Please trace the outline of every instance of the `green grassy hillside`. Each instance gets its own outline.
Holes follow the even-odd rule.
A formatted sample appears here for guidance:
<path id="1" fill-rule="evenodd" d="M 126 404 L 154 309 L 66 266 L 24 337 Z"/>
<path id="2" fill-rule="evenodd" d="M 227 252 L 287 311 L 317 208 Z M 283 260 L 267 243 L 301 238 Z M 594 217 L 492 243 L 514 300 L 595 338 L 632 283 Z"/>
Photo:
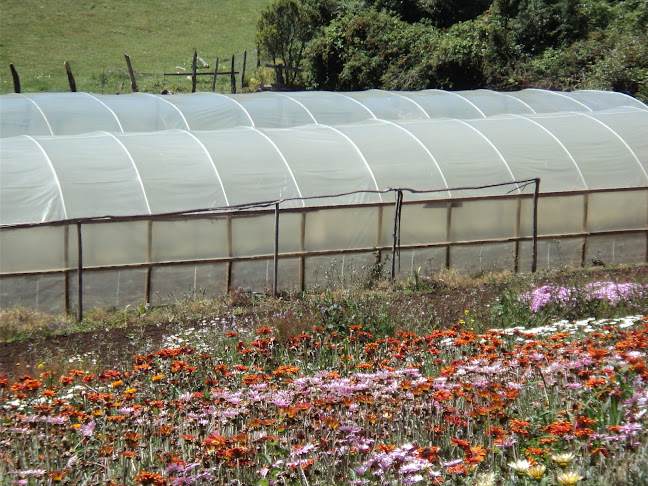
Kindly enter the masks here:
<path id="1" fill-rule="evenodd" d="M 155 92 L 165 89 L 189 91 L 192 83 L 183 77 L 164 77 L 163 72 L 177 72 L 176 65 L 189 70 L 194 47 L 212 67 L 215 58 L 229 59 L 235 54 L 239 63 L 244 50 L 248 50 L 248 70 L 253 69 L 256 63 L 255 44 L 256 23 L 260 13 L 273 0 L 122 0 L 100 1 L 76 0 L 41 1 L 29 0 L 3 0 L 0 4 L 0 93 L 13 92 L 13 86 L 9 64 L 13 63 L 19 73 L 22 91 L 68 91 L 69 87 L 64 65 L 66 60 L 70 63 L 79 91 L 115 93 L 123 81 L 125 92 L 131 91 L 123 53 L 129 53 L 136 73 L 139 90 Z M 199 89 L 210 89 L 211 79 L 203 75 Z M 229 89 L 227 76 L 221 76 L 218 83 L 221 90 Z"/>

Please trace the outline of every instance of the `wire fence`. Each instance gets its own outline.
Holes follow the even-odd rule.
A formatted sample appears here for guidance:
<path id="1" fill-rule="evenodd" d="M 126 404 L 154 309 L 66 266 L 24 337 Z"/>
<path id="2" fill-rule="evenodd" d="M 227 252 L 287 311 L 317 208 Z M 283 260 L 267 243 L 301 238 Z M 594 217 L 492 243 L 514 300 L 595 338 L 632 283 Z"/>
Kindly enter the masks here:
<path id="1" fill-rule="evenodd" d="M 639 260 L 648 261 L 648 230 L 646 223 L 648 208 L 648 189 L 582 191 L 567 193 L 539 193 L 540 179 L 535 178 L 490 185 L 423 190 L 408 188 L 391 188 L 381 191 L 359 191 L 301 198 L 288 198 L 222 207 L 202 208 L 154 215 L 106 216 L 27 224 L 0 226 L 3 245 L 11 239 L 4 235 L 19 236 L 22 230 L 60 229 L 62 263 L 26 270 L 11 265 L 11 247 L 2 251 L 2 285 L 12 278 L 51 275 L 60 275 L 63 288 L 55 291 L 63 300 L 65 313 L 76 309 L 77 319 L 82 320 L 88 286 L 84 284 L 84 274 L 127 270 L 144 272 L 144 290 L 137 295 L 148 303 L 152 300 L 152 271 L 175 266 L 225 265 L 223 285 L 226 292 L 233 287 L 232 265 L 265 261 L 272 264 L 272 283 L 265 289 L 276 295 L 279 291 L 280 261 L 297 262 L 291 271 L 298 273 L 298 289 L 304 290 L 306 281 L 306 263 L 324 257 L 374 254 L 376 263 L 383 262 L 388 254 L 391 261 L 390 277 L 393 282 L 397 275 L 402 251 L 438 250 L 444 253 L 444 267 L 449 269 L 457 266 L 451 250 L 464 247 L 504 245 L 512 251 L 512 271 L 519 272 L 524 259 L 526 269 L 535 272 L 538 267 L 538 243 L 542 241 L 547 252 L 554 251 L 552 243 L 564 239 L 578 241 L 581 266 L 592 252 L 588 245 L 592 237 L 631 237 L 638 245 Z M 153 249 L 170 233 L 178 230 L 177 222 L 196 222 L 191 228 L 208 223 L 217 228 L 208 235 L 221 235 L 213 240 L 213 249 L 180 256 L 172 250 L 167 258 Z M 115 250 L 102 245 L 101 235 L 108 234 L 101 227 L 139 221 L 137 232 L 145 225 L 143 258 L 131 262 L 100 257 L 102 252 Z M 369 218 L 374 237 L 370 233 L 360 243 L 343 247 L 343 243 L 315 244 L 305 226 L 330 226 L 330 230 L 351 233 L 357 228 L 335 228 L 339 214 L 353 213 L 352 222 Z M 597 223 L 592 209 L 612 207 L 610 195 L 624 207 L 627 203 L 644 205 L 636 221 L 606 228 Z M 564 217 L 581 220 L 575 226 L 557 226 L 558 232 L 547 222 L 542 235 L 538 234 L 539 221 L 538 208 L 540 199 L 547 208 L 546 221 L 555 217 L 554 208 L 566 203 Z M 371 194 L 383 196 L 393 195 L 394 201 L 348 203 L 350 196 Z M 432 222 L 417 220 L 422 211 L 434 211 L 431 217 L 438 228 L 433 231 L 425 226 Z M 504 219 L 505 230 L 499 233 L 490 231 L 489 224 Z M 346 200 L 341 204 L 311 204 L 342 198 Z M 477 227 L 469 233 L 462 228 L 467 222 Z M 485 190 L 499 190 L 498 194 L 478 195 Z M 269 231 L 272 231 L 272 252 L 268 249 Z M 451 197 L 425 198 L 447 192 Z M 240 236 L 241 221 L 247 225 L 244 235 Z M 419 229 L 428 236 L 412 238 Z M 470 195 L 461 198 L 455 195 L 470 190 Z M 242 251 L 236 247 L 244 242 L 249 246 Z M 408 235 L 402 239 L 403 226 Z M 403 216 L 412 215 L 404 224 Z M 3 301 L 8 300 L 3 289 Z M 118 232 L 123 226 L 114 227 Z"/>

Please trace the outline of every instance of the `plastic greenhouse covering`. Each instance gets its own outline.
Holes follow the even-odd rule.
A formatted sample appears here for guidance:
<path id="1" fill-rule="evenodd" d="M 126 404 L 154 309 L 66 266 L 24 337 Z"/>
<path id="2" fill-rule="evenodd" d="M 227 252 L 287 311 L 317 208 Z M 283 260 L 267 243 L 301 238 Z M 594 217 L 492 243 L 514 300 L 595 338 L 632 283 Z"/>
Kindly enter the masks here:
<path id="1" fill-rule="evenodd" d="M 134 302 L 164 300 L 199 288 L 215 295 L 235 286 L 264 291 L 270 286 L 275 223 L 273 210 L 230 211 L 232 207 L 263 201 L 290 199 L 281 203 L 279 284 L 286 289 L 320 284 L 333 267 L 338 281 L 386 256 L 393 240 L 394 193 L 379 193 L 393 187 L 437 191 L 430 193 L 405 193 L 400 228 L 400 271 L 405 277 L 418 267 L 463 269 L 469 271 L 506 267 L 526 272 L 530 267 L 534 187 L 524 183 L 482 188 L 478 187 L 541 178 L 537 225 L 539 266 L 586 262 L 594 258 L 617 262 L 646 261 L 648 226 L 648 106 L 621 93 L 594 91 L 558 92 L 528 89 L 507 94 L 484 90 L 453 92 L 430 90 L 415 92 L 269 92 L 234 95 L 199 93 L 189 95 L 42 93 L 3 95 L 0 99 L 0 245 L 3 307 L 20 304 L 54 312 L 75 306 L 79 241 L 83 241 L 83 305 L 124 306 Z M 162 218 L 158 215 L 220 207 L 219 212 Z M 76 222 L 85 218 L 104 218 L 83 223 L 81 238 Z M 335 198 L 303 199 L 343 193 Z"/>
<path id="2" fill-rule="evenodd" d="M 645 110 L 646 106 L 637 100 L 622 93 L 596 91 L 556 92 L 534 89 L 527 89 L 517 92 L 503 93 L 485 90 L 457 91 L 426 90 L 415 92 L 392 92 L 373 90 L 358 92 L 266 92 L 232 95 L 212 93 L 197 93 L 189 95 L 158 95 L 143 93 L 123 95 L 104 95 L 84 93 L 32 93 L 3 95 L 0 104 L 0 135 L 4 138 L 22 135 L 70 135 L 97 131 L 120 132 L 146 132 L 172 129 L 197 130 L 214 130 L 244 126 L 260 128 L 284 128 L 310 124 L 336 125 L 353 123 L 376 119 L 395 121 L 409 121 L 442 118 L 472 119 L 504 114 L 516 114 L 525 115 L 560 112 L 591 112 L 626 106 Z"/>

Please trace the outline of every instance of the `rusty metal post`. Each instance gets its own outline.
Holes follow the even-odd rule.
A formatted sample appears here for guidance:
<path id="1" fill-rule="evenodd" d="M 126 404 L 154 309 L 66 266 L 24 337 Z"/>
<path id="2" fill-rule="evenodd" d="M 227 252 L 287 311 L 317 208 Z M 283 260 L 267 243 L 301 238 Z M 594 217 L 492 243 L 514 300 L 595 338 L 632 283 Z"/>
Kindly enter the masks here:
<path id="1" fill-rule="evenodd" d="M 278 296 L 278 271 L 279 237 L 279 215 L 280 203 L 276 201 L 275 206 L 275 214 L 274 237 L 274 254 L 273 269 L 274 267 L 273 276 L 273 296 L 276 297 Z"/>
<path id="2" fill-rule="evenodd" d="M 391 282 L 393 283 L 395 279 L 396 265 L 396 255 L 400 253 L 399 246 L 400 248 L 400 228 L 403 193 L 401 190 L 398 190 L 396 196 L 394 220 L 393 232 L 392 251 Z"/>
<path id="3" fill-rule="evenodd" d="M 78 297 L 77 320 L 79 322 L 81 322 L 83 318 L 83 260 L 82 237 L 81 222 L 77 222 L 77 237 L 78 259 L 77 269 L 78 289 Z"/>
<path id="4" fill-rule="evenodd" d="M 532 267 L 531 269 L 532 273 L 535 273 L 537 269 L 537 261 L 538 227 L 538 204 L 539 196 L 540 178 L 535 178 L 535 184 L 533 200 L 533 239 L 532 262 Z"/>

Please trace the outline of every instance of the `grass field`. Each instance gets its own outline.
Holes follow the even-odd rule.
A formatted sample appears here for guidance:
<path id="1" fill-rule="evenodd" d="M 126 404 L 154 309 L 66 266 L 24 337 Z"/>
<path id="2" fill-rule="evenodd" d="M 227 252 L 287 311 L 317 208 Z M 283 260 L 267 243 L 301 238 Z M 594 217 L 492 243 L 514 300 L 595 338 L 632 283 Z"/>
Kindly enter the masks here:
<path id="1" fill-rule="evenodd" d="M 233 53 L 240 60 L 245 49 L 249 50 L 247 69 L 251 74 L 256 64 L 255 41 L 256 23 L 260 13 L 273 0 L 174 0 L 118 0 L 108 1 L 64 0 L 57 1 L 3 0 L 0 4 L 0 93 L 14 92 L 9 64 L 13 63 L 19 73 L 22 92 L 52 91 L 69 91 L 69 86 L 63 62 L 69 61 L 79 91 L 99 93 L 116 93 L 123 81 L 123 92 L 130 92 L 130 87 L 124 53 L 130 55 L 140 91 L 158 92 L 162 90 L 189 91 L 192 83 L 183 77 L 164 77 L 163 72 L 177 72 L 176 65 L 189 70 L 194 48 L 212 67 L 215 58 L 230 60 Z M 203 90 L 211 89 L 211 77 L 202 75 L 198 89 Z M 217 90 L 229 90 L 229 77 L 220 75 Z"/>

